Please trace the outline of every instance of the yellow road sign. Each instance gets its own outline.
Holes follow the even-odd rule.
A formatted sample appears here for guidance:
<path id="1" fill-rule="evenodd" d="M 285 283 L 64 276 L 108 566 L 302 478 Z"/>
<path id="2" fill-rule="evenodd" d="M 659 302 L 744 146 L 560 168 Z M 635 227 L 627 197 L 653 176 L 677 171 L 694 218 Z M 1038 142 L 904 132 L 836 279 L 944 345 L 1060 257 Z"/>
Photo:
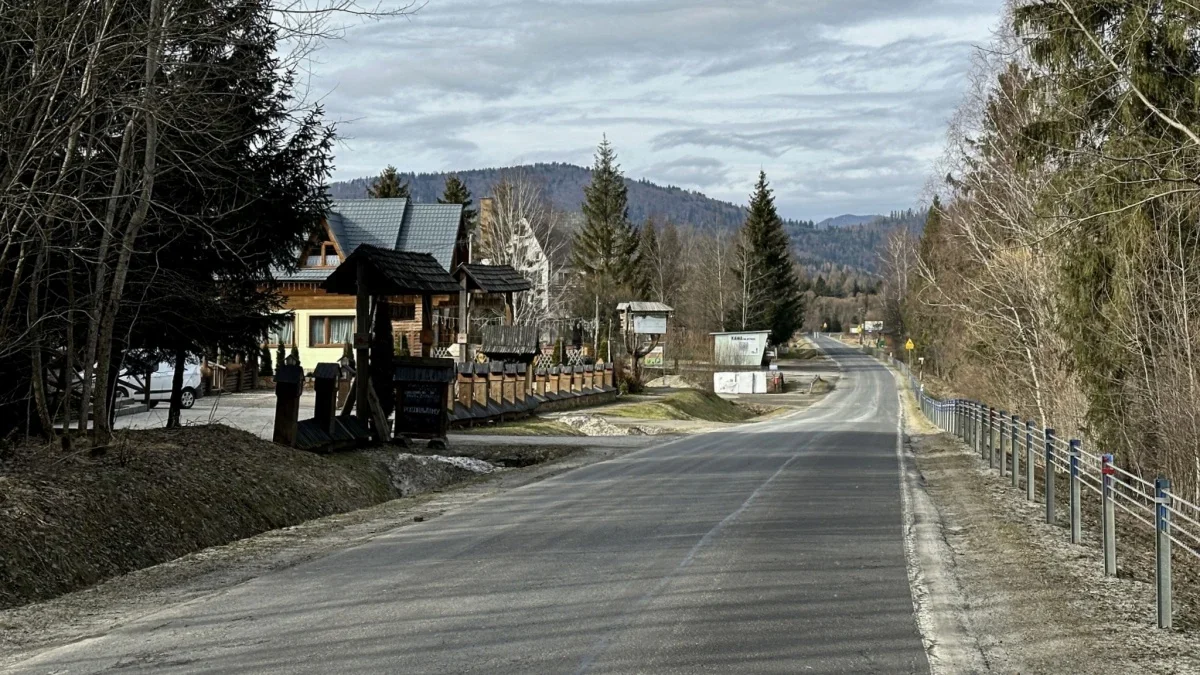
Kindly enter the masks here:
<path id="1" fill-rule="evenodd" d="M 910 339 L 906 342 L 905 348 L 906 350 L 911 351 L 915 349 L 915 345 L 913 341 Z"/>

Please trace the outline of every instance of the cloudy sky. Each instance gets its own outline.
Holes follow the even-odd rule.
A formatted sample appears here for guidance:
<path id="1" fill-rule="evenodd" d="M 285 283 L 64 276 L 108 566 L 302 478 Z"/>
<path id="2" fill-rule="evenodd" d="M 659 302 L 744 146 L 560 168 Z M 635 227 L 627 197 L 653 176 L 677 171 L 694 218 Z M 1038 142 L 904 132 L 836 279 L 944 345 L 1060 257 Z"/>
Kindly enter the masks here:
<path id="1" fill-rule="evenodd" d="M 699 190 L 722 199 L 744 203 L 760 167 L 769 173 L 785 217 L 818 219 L 847 212 L 881 212 L 915 205 L 943 141 L 945 124 L 962 95 L 972 46 L 987 42 L 998 20 L 1002 0 L 430 0 L 413 16 L 356 25 L 320 52 L 312 85 L 346 138 L 338 151 L 336 180 L 371 175 L 390 162 L 403 170 L 440 171 L 551 161 L 588 165 L 603 133 L 615 144 L 626 176 Z"/>

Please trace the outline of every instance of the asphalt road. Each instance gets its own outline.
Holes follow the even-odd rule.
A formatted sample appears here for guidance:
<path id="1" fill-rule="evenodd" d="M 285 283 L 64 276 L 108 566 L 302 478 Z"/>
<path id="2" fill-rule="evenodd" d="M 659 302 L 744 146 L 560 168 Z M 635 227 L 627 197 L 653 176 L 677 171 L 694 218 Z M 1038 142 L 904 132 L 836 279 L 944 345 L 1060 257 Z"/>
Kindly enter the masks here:
<path id="1" fill-rule="evenodd" d="M 830 349 L 845 372 L 837 391 L 798 417 L 681 439 L 510 491 L 334 554 L 162 611 L 103 635 L 46 653 L 17 667 L 18 672 L 88 673 L 95 672 L 460 673 L 929 672 L 914 616 L 905 563 L 897 448 L 897 398 L 893 378 L 880 365 L 847 349 Z"/>

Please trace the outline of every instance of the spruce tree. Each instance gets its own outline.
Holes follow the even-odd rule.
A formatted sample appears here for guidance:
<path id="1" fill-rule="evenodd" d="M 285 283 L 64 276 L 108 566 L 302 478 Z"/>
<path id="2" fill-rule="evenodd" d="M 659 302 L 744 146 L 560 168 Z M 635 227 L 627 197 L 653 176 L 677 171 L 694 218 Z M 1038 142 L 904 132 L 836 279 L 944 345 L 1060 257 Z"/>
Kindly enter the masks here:
<path id="1" fill-rule="evenodd" d="M 659 295 L 656 299 L 670 306 L 674 306 L 680 303 L 680 291 L 685 275 L 682 267 L 683 253 L 683 246 L 678 229 L 672 220 L 668 219 L 661 229 L 658 239 L 659 256 L 658 273 L 660 281 Z"/>
<path id="2" fill-rule="evenodd" d="M 638 240 L 636 230 L 629 221 L 627 187 L 611 144 L 605 136 L 597 151 L 593 167 L 591 183 L 585 188 L 585 200 L 581 208 L 586 221 L 576 235 L 572 252 L 572 263 L 582 278 L 581 293 L 579 303 L 581 310 L 591 310 L 594 303 L 598 302 L 601 316 L 601 334 L 606 333 L 615 313 L 615 306 L 621 296 L 631 294 L 634 277 Z"/>
<path id="3" fill-rule="evenodd" d="M 260 362 L 259 373 L 261 376 L 268 377 L 273 375 L 274 371 L 271 353 L 268 346 L 264 344 L 261 349 L 261 353 L 259 357 Z"/>
<path id="4" fill-rule="evenodd" d="M 636 287 L 637 295 L 643 300 L 662 301 L 662 285 L 660 276 L 661 254 L 655 221 L 652 217 L 640 228 L 637 254 L 636 277 Z"/>
<path id="5" fill-rule="evenodd" d="M 732 323 L 746 330 L 771 330 L 770 343 L 776 345 L 788 342 L 803 320 L 802 298 L 790 250 L 790 242 L 775 206 L 773 194 L 764 170 L 761 174 L 751 199 L 747 217 L 741 231 L 735 254 L 736 263 L 733 272 L 738 283 L 741 302 Z"/>
<path id="6" fill-rule="evenodd" d="M 444 193 L 437 201 L 441 204 L 463 204 L 463 219 L 467 224 L 468 229 L 473 229 L 476 224 L 477 211 L 473 209 L 473 197 L 466 185 L 457 175 L 453 174 L 446 177 Z"/>
<path id="7" fill-rule="evenodd" d="M 379 176 L 368 189 L 369 197 L 378 199 L 395 198 L 411 198 L 410 187 L 408 183 L 402 181 L 397 169 L 390 165 L 383 170 Z"/>

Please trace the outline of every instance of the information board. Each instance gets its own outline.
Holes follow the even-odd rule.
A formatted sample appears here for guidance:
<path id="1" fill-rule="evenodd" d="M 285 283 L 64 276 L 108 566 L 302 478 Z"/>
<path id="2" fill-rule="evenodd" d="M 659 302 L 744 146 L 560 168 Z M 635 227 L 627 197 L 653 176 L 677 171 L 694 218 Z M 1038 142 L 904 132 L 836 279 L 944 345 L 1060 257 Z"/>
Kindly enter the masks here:
<path id="1" fill-rule="evenodd" d="M 449 429 L 448 403 L 449 385 L 455 379 L 454 362 L 447 359 L 413 358 L 396 358 L 393 380 L 396 398 L 395 436 L 426 438 L 443 438 Z"/>

